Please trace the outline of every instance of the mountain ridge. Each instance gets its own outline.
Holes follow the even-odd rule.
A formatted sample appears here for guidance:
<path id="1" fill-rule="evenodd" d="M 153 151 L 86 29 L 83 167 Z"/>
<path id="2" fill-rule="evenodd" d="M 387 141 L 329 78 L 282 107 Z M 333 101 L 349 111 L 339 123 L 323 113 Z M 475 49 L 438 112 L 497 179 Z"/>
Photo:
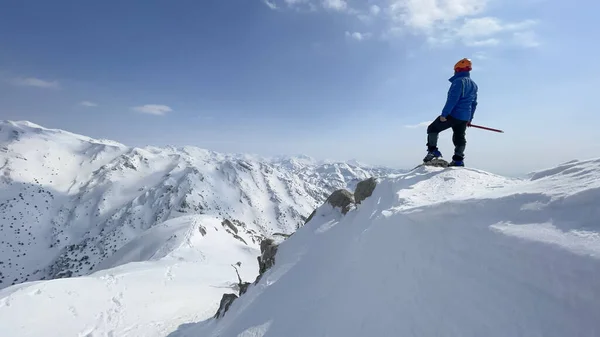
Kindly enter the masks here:
<path id="1" fill-rule="evenodd" d="M 243 295 L 219 309 L 219 315 L 191 324 L 183 324 L 167 337 L 220 336 L 393 336 L 593 336 L 600 331 L 597 315 L 600 310 L 600 290 L 596 281 L 600 275 L 600 210 L 597 206 L 600 188 L 600 158 L 573 161 L 540 171 L 527 179 L 508 178 L 469 168 L 444 169 L 424 166 L 404 174 L 385 177 L 378 181 L 371 195 L 359 204 L 322 204 L 308 223 L 275 248 L 274 262 Z"/>
<path id="2" fill-rule="evenodd" d="M 104 243 L 90 239 L 90 244 L 111 251 L 95 269 L 80 276 L 22 283 L 0 290 L 0 319 L 7 334 L 21 337 L 38 336 L 95 335 L 171 337 L 214 336 L 321 336 L 327 334 L 354 336 L 403 334 L 409 336 L 589 336 L 600 330 L 595 313 L 600 312 L 598 286 L 600 251 L 597 201 L 600 194 L 600 159 L 573 161 L 535 172 L 526 178 L 509 178 L 473 168 L 420 167 L 408 172 L 362 172 L 350 165 L 302 168 L 303 159 L 282 164 L 286 169 L 252 159 L 216 161 L 205 152 L 150 149 L 123 156 L 95 151 L 97 160 L 80 173 L 68 165 L 57 174 L 49 162 L 51 177 L 23 174 L 42 183 L 25 190 L 22 180 L 1 188 L 13 197 L 31 205 L 60 202 L 63 217 L 73 223 L 59 235 L 82 239 L 81 230 L 103 230 Z M 114 220 L 108 226 L 91 226 L 80 218 L 100 205 L 102 221 Z M 290 228 L 298 220 L 288 208 L 296 209 L 303 223 L 306 213 L 313 211 L 298 231 Z M 76 246 L 65 257 L 88 266 Z M 261 214 L 284 227 L 273 227 L 257 220 Z M 289 227 L 275 217 L 279 214 L 289 217 Z M 24 207 L 10 214 L 33 212 Z M 12 163 L 13 177 L 19 178 L 18 169 Z M 128 242 L 113 242 L 111 234 Z M 282 228 L 293 234 L 275 235 Z M 76 146 L 64 153 L 79 153 Z M 10 156 L 13 163 L 26 161 Z M 41 196 L 31 199 L 32 192 Z"/>
<path id="3" fill-rule="evenodd" d="M 318 164 L 309 157 L 282 156 L 267 162 L 256 156 L 223 154 L 191 146 L 181 147 L 131 147 L 109 140 L 99 140 L 58 129 L 49 129 L 27 121 L 1 121 L 0 126 L 0 235 L 4 244 L 1 252 L 7 261 L 0 268 L 0 288 L 25 281 L 85 275 L 96 270 L 98 265 L 131 241 L 153 227 L 171 219 L 191 214 L 208 214 L 233 224 L 231 231 L 238 241 L 256 247 L 261 239 L 277 232 L 289 234 L 301 225 L 318 204 L 337 188 L 350 188 L 362 179 L 398 171 L 384 168 L 361 167 L 342 162 Z"/>

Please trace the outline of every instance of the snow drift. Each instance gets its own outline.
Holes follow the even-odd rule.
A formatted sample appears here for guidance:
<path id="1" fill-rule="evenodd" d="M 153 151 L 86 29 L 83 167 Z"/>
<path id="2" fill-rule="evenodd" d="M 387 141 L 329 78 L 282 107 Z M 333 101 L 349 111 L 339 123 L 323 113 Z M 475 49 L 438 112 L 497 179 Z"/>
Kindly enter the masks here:
<path id="1" fill-rule="evenodd" d="M 170 337 L 199 336 L 251 336 L 256 337 L 289 336 L 600 336 L 600 219 L 600 159 L 580 162 L 572 162 L 534 174 L 528 180 L 510 179 L 473 169 L 421 167 L 409 173 L 380 179 L 372 195 L 343 215 L 340 209 L 327 204 L 320 207 L 308 223 L 279 246 L 274 265 L 232 305 L 223 317 L 180 326 Z"/>

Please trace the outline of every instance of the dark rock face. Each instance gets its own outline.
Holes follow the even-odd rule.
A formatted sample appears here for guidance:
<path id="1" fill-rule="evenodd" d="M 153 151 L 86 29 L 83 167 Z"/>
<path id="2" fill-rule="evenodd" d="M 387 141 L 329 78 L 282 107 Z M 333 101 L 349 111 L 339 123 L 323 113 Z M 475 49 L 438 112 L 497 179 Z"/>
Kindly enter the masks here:
<path id="1" fill-rule="evenodd" d="M 439 159 L 434 159 L 429 162 L 425 163 L 422 164 L 426 166 L 445 167 L 449 167 L 449 163 L 447 161 L 437 158 Z"/>
<path id="2" fill-rule="evenodd" d="M 275 261 L 275 256 L 277 252 L 278 246 L 272 239 L 265 239 L 260 243 L 261 255 L 257 257 L 259 266 L 259 274 L 253 284 L 256 284 L 261 279 L 262 275 L 274 265 Z M 229 293 L 223 295 L 219 309 L 213 318 L 218 318 L 223 317 L 231 305 L 238 297 L 237 295 Z M 238 280 L 239 296 L 242 296 L 248 289 L 252 283 L 242 281 L 240 276 L 236 269 Z"/>
<path id="3" fill-rule="evenodd" d="M 326 201 L 328 203 L 334 207 L 338 207 L 341 208 L 343 214 L 345 214 L 349 211 L 352 204 L 354 204 L 354 195 L 350 192 L 344 189 L 340 189 L 335 191 L 330 195 Z"/>
<path id="4" fill-rule="evenodd" d="M 272 239 L 266 239 L 262 241 L 260 246 L 261 250 L 261 256 L 258 257 L 259 269 L 259 278 L 269 269 L 274 265 L 275 261 L 275 256 L 277 252 L 278 247 Z"/>
<path id="5" fill-rule="evenodd" d="M 248 287 L 252 284 L 249 282 L 242 282 L 244 283 L 239 283 L 239 296 L 242 296 L 248 289 Z"/>
<path id="6" fill-rule="evenodd" d="M 370 178 L 362 181 L 358 183 L 354 193 L 354 198 L 356 203 L 359 204 L 367 198 L 371 196 L 373 192 L 376 187 L 377 181 L 372 177 Z"/>
<path id="7" fill-rule="evenodd" d="M 226 312 L 227 312 L 231 305 L 238 297 L 237 295 L 230 293 L 226 294 L 224 294 L 221 300 L 219 308 L 217 312 L 214 316 L 214 318 L 219 318 L 223 317 Z"/>
<path id="8" fill-rule="evenodd" d="M 327 198 L 326 202 L 335 207 L 341 208 L 343 215 L 347 213 L 355 203 L 359 203 L 371 196 L 376 186 L 377 182 L 374 178 L 370 178 L 358 183 L 354 194 L 344 189 L 340 189 L 335 191 Z M 253 284 L 258 283 L 265 272 L 267 272 L 275 263 L 275 257 L 278 250 L 278 246 L 273 239 L 263 239 L 260 244 L 261 255 L 257 257 L 259 268 L 259 274 Z M 231 305 L 238 297 L 237 295 L 231 293 L 223 295 L 219 309 L 213 318 L 222 318 Z M 243 282 L 235 269 L 238 277 L 239 297 L 246 293 L 251 283 Z M 221 223 L 226 228 L 235 229 L 235 226 L 230 221 L 226 220 Z M 316 209 L 308 218 L 305 223 L 308 223 L 316 213 Z M 280 233 L 276 233 L 282 236 L 287 236 Z"/>
<path id="9" fill-rule="evenodd" d="M 316 208 L 310 215 L 307 219 L 304 224 L 305 225 L 313 218 L 316 213 Z"/>
<path id="10" fill-rule="evenodd" d="M 231 229 L 235 234 L 238 234 L 238 230 L 230 220 L 227 219 L 223 220 L 222 223 L 221 223 L 223 227 Z"/>

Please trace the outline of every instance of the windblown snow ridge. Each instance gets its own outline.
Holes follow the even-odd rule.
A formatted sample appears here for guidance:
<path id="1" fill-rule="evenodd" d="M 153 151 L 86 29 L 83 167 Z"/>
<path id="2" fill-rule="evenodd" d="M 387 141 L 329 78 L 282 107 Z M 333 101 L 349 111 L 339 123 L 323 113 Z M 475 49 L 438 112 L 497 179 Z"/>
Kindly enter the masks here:
<path id="1" fill-rule="evenodd" d="M 273 266 L 218 318 L 180 326 L 170 337 L 199 336 L 471 336 L 592 336 L 600 335 L 600 288 L 597 283 L 600 276 L 600 210 L 597 201 L 600 196 L 600 158 L 570 163 L 534 174 L 526 180 L 504 178 L 478 170 L 458 168 L 446 169 L 423 167 L 404 174 L 379 179 L 373 194 L 359 204 L 351 203 L 352 193 L 336 192 L 346 203 L 335 206 L 328 202 L 318 208 L 307 224 L 278 246 Z"/>

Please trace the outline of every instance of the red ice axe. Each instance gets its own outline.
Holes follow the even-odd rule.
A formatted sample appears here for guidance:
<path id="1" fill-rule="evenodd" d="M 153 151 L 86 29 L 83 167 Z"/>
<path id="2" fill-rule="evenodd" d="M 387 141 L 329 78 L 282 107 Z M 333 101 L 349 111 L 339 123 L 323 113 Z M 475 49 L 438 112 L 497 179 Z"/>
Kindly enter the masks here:
<path id="1" fill-rule="evenodd" d="M 481 126 L 470 123 L 469 122 L 468 126 L 473 127 L 474 127 L 487 130 L 496 132 L 503 133 L 504 131 L 497 129 Z"/>

